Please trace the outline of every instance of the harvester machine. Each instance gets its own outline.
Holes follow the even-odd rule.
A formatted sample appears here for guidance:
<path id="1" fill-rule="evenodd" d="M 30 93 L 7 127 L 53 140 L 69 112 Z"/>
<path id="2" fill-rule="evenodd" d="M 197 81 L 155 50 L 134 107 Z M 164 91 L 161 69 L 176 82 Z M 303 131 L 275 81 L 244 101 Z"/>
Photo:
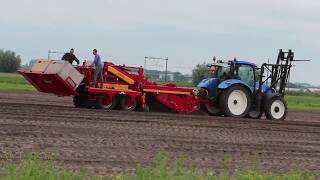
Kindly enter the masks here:
<path id="1" fill-rule="evenodd" d="M 279 120 L 285 119 L 287 112 L 287 104 L 284 98 L 286 84 L 287 84 L 294 56 L 293 51 L 284 52 L 280 50 L 276 64 L 264 64 L 260 67 L 253 63 L 246 61 L 234 60 L 225 62 L 219 61 L 213 63 L 209 68 L 212 73 L 212 77 L 203 80 L 194 88 L 177 87 L 175 84 L 169 83 L 161 84 L 148 80 L 145 75 L 143 67 L 133 67 L 122 65 L 116 65 L 110 62 L 105 62 L 103 68 L 103 82 L 92 83 L 94 67 L 84 62 L 82 65 L 74 67 L 66 61 L 56 60 L 40 60 L 36 62 L 30 70 L 20 70 L 19 72 L 32 84 L 41 92 L 49 93 L 61 96 L 73 96 L 74 107 L 82 108 L 117 109 L 127 111 L 144 111 L 164 109 L 179 112 L 189 113 L 195 111 L 202 110 L 210 115 L 221 115 L 235 117 L 241 117 L 260 118 L 264 113 L 268 119 Z"/>
<path id="2" fill-rule="evenodd" d="M 94 72 L 94 67 L 85 63 L 79 66 L 74 67 L 65 61 L 57 60 L 40 60 L 32 66 L 31 70 L 20 70 L 19 72 L 32 84 L 41 92 L 49 93 L 62 96 L 73 96 L 74 107 L 81 108 L 117 109 L 128 111 L 138 110 L 139 111 L 147 111 L 160 108 L 177 112 L 193 112 L 199 109 L 199 102 L 206 101 L 195 96 L 193 88 L 188 88 L 178 87 L 173 83 L 160 84 L 150 81 L 146 78 L 142 67 L 133 67 L 122 65 L 116 65 L 109 62 L 105 62 L 103 68 L 103 83 L 98 82 L 94 85 L 92 81 Z"/>

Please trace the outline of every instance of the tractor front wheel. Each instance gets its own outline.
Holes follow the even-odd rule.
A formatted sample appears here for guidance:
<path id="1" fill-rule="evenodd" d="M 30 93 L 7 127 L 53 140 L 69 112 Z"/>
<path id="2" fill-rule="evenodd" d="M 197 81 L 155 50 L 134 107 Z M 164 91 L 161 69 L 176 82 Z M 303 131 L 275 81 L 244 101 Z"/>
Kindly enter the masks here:
<path id="1" fill-rule="evenodd" d="M 245 87 L 239 85 L 235 85 L 222 92 L 220 98 L 219 97 L 220 107 L 226 116 L 235 117 L 244 117 L 248 112 L 251 106 L 251 99 L 250 95 L 248 91 Z"/>
<path id="2" fill-rule="evenodd" d="M 125 95 L 121 97 L 120 100 L 120 107 L 122 110 L 129 111 L 133 111 L 135 110 L 137 106 L 137 102 L 136 98 L 132 97 L 128 95 Z"/>
<path id="3" fill-rule="evenodd" d="M 285 100 L 281 97 L 277 96 L 272 98 L 271 98 L 267 103 L 265 107 L 265 114 L 267 119 L 274 120 L 283 120 L 286 118 L 287 112 L 287 104 Z"/>

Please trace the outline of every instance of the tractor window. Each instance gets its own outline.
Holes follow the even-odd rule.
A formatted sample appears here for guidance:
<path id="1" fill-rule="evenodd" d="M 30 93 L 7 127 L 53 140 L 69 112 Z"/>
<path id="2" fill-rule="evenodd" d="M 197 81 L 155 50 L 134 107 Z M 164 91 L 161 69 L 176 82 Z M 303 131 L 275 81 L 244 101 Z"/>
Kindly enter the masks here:
<path id="1" fill-rule="evenodd" d="M 238 67 L 238 76 L 241 80 L 245 82 L 250 86 L 254 86 L 254 72 L 252 67 L 250 67 L 252 66 L 242 65 Z"/>
<path id="2" fill-rule="evenodd" d="M 260 69 L 256 68 L 255 71 L 255 76 L 257 81 L 261 80 L 260 79 L 260 73 L 261 73 Z"/>
<path id="3" fill-rule="evenodd" d="M 233 73 L 232 75 L 230 71 L 230 66 L 228 64 L 224 64 L 220 63 L 222 64 L 214 64 L 210 66 L 210 70 L 211 74 L 210 77 L 213 78 L 217 78 L 221 80 L 224 80 L 233 78 L 234 77 Z"/>
<path id="4" fill-rule="evenodd" d="M 227 79 L 231 78 L 230 71 L 230 67 L 222 66 L 218 66 L 215 76 L 217 77 L 215 78 L 223 79 Z"/>

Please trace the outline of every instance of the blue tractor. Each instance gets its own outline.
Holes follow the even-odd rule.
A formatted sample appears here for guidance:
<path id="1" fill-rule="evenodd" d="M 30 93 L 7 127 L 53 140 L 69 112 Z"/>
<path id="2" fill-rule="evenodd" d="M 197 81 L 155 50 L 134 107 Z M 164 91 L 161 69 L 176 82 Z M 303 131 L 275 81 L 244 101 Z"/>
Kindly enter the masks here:
<path id="1" fill-rule="evenodd" d="M 221 115 L 233 117 L 246 117 L 259 119 L 264 113 L 267 119 L 276 120 L 285 120 L 287 113 L 287 104 L 284 98 L 286 84 L 287 84 L 292 65 L 291 64 L 294 60 L 294 55 L 293 51 L 284 52 L 280 49 L 276 64 L 271 64 L 265 63 L 260 67 L 253 63 L 247 61 L 235 60 L 226 62 L 214 60 L 213 64 L 209 66 L 212 75 L 210 78 L 204 79 L 197 85 L 197 96 L 200 98 L 206 99 L 208 103 L 201 103 L 201 109 L 211 115 Z"/>

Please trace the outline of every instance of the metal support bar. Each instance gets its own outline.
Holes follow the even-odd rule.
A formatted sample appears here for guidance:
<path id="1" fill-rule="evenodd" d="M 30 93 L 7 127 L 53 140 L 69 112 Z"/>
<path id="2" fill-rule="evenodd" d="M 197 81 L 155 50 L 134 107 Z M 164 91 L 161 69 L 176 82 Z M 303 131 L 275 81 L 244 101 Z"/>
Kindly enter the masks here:
<path id="1" fill-rule="evenodd" d="M 145 56 L 145 60 L 144 69 L 148 68 L 147 67 L 147 60 L 159 60 L 166 61 L 165 70 L 165 82 L 167 82 L 167 77 L 168 69 L 167 71 L 168 65 L 168 57 L 164 58 L 158 57 L 150 57 L 152 56 L 149 57 Z"/>
<path id="2" fill-rule="evenodd" d="M 50 55 L 53 54 L 64 54 L 67 52 L 56 51 L 48 50 L 48 60 L 50 60 Z"/>

